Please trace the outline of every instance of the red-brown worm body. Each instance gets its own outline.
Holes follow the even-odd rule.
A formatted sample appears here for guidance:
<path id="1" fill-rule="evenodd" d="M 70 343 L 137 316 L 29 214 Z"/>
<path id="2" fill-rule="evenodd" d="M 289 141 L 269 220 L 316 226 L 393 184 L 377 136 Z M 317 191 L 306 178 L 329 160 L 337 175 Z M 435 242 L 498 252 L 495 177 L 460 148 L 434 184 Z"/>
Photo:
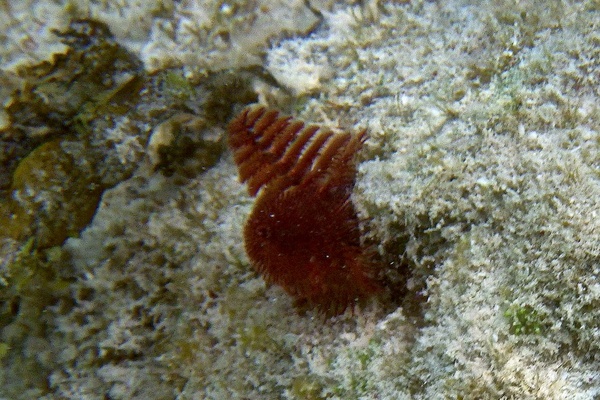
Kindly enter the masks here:
<path id="1" fill-rule="evenodd" d="M 336 134 L 315 126 L 304 127 L 303 123 L 288 117 L 281 117 L 277 111 L 256 106 L 244 109 L 229 125 L 229 143 L 233 151 L 241 181 L 247 182 L 250 195 L 258 197 L 244 229 L 245 248 L 253 265 L 267 280 L 280 285 L 290 294 L 300 300 L 304 300 L 329 314 L 339 314 L 360 299 L 366 298 L 379 290 L 381 286 L 372 278 L 373 269 L 372 252 L 361 244 L 358 217 L 350 198 L 356 177 L 355 156 L 366 138 L 366 131 L 354 135 L 347 133 Z"/>

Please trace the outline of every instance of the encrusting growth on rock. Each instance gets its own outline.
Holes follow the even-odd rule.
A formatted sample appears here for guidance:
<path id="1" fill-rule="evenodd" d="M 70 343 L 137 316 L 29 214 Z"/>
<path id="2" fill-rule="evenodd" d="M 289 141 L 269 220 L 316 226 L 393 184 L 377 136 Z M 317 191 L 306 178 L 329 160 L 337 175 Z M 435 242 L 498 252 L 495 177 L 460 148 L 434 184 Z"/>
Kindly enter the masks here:
<path id="1" fill-rule="evenodd" d="M 250 195 L 258 197 L 244 228 L 245 248 L 253 265 L 267 280 L 278 284 L 298 300 L 305 301 L 330 315 L 339 314 L 358 300 L 368 297 L 379 290 L 380 286 L 373 277 L 372 250 L 361 244 L 358 217 L 350 198 L 356 175 L 355 156 L 366 138 L 365 130 L 357 134 L 342 133 L 336 134 L 313 125 L 305 127 L 303 122 L 279 115 L 278 111 L 259 106 L 252 106 L 243 110 L 229 125 L 229 143 L 233 151 L 241 181 L 247 182 Z"/>

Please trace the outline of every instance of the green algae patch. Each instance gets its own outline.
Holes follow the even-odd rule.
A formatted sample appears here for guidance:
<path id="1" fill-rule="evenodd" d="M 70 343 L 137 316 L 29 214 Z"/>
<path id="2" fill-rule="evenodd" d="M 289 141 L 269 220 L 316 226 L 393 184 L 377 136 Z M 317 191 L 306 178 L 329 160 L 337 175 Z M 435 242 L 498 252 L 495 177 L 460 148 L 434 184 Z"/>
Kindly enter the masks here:
<path id="1" fill-rule="evenodd" d="M 36 249 L 34 238 L 29 238 L 18 250 L 13 258 L 6 260 L 6 273 L 0 281 L 0 366 L 15 376 L 11 379 L 20 383 L 12 389 L 20 395 L 26 390 L 31 397 L 38 397 L 48 391 L 47 382 L 48 371 L 52 369 L 57 359 L 56 349 L 45 345 L 47 338 L 52 335 L 52 322 L 55 314 L 67 312 L 72 304 L 70 300 L 70 286 L 74 279 L 71 269 L 66 267 L 68 263 L 68 255 L 58 247 L 42 250 Z M 28 350 L 28 347 L 36 343 L 38 347 L 36 351 Z M 8 397 L 17 398 L 15 393 Z"/>
<path id="2" fill-rule="evenodd" d="M 323 394 L 327 385 L 319 380 L 319 379 L 309 375 L 310 376 L 300 376 L 293 379 L 289 390 L 293 397 L 293 398 L 311 400 L 324 400 L 332 396 Z"/>
<path id="3" fill-rule="evenodd" d="M 0 360 L 1 360 L 7 355 L 9 350 L 10 350 L 10 346 L 6 343 L 2 342 L 0 342 Z"/>
<path id="4" fill-rule="evenodd" d="M 509 332 L 514 335 L 525 335 L 532 334 L 539 335 L 543 333 L 546 329 L 543 316 L 532 307 L 528 305 L 520 306 L 513 305 L 506 310 L 504 314 L 510 325 Z"/>

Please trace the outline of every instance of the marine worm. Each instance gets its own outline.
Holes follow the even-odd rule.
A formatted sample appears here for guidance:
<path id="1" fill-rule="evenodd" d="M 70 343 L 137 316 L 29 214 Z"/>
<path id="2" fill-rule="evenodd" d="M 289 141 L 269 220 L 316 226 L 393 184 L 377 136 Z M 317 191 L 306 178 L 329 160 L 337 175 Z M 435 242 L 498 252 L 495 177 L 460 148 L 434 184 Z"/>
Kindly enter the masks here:
<path id="1" fill-rule="evenodd" d="M 356 175 L 356 154 L 361 148 L 366 138 L 365 129 L 357 134 L 337 133 L 280 115 L 278 111 L 259 106 L 249 106 L 229 123 L 228 138 L 241 181 L 247 183 L 249 195 L 258 197 L 244 228 L 245 249 L 253 266 L 268 281 L 278 284 L 299 301 L 305 301 L 329 315 L 338 314 L 380 290 L 380 285 L 374 277 L 373 250 L 361 243 L 358 217 L 351 199 Z"/>

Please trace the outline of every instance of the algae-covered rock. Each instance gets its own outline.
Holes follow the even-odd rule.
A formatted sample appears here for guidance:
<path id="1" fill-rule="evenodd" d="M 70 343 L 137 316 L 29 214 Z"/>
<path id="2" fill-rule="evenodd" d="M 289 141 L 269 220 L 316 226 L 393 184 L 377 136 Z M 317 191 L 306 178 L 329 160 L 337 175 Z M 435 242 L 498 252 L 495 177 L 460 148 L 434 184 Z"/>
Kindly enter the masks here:
<path id="1" fill-rule="evenodd" d="M 42 248 L 60 245 L 67 237 L 75 235 L 90 221 L 94 214 L 103 188 L 97 181 L 89 165 L 78 164 L 72 155 L 62 149 L 60 139 L 56 139 L 40 145 L 18 164 L 13 176 L 12 197 L 1 204 L 3 211 L 0 215 L 2 225 L 7 227 L 3 234 L 20 241 L 28 237 L 35 238 L 37 246 Z"/>
<path id="2" fill-rule="evenodd" d="M 214 165 L 223 151 L 224 145 L 221 135 L 216 131 L 210 132 L 204 119 L 188 114 L 178 114 L 157 126 L 150 137 L 148 147 L 148 154 L 154 169 L 159 170 L 168 177 L 176 173 L 191 178 Z"/>
<path id="3" fill-rule="evenodd" d="M 5 100 L 0 131 L 0 267 L 0 323 L 3 371 L 0 375 L 1 393 L 12 398 L 37 398 L 48 391 L 47 370 L 58 358 L 48 343 L 52 322 L 56 314 L 65 311 L 72 304 L 70 284 L 75 280 L 68 257 L 59 246 L 69 237 L 78 235 L 93 217 L 104 189 L 129 175 L 132 170 L 113 164 L 118 174 L 111 173 L 102 162 L 114 149 L 98 138 L 106 134 L 106 126 L 121 118 L 135 103 L 144 80 L 140 61 L 115 42 L 104 24 L 89 20 L 76 20 L 63 32 L 56 32 L 69 47 L 66 52 L 56 54 L 49 60 L 2 75 Z M 7 382 L 19 382 L 11 386 Z"/>
<path id="4" fill-rule="evenodd" d="M 5 78 L 14 89 L 5 107 L 6 125 L 0 132 L 1 165 L 0 188 L 5 196 L 0 201 L 0 219 L 5 227 L 2 235 L 18 240 L 35 237 L 37 246 L 46 247 L 61 244 L 66 237 L 76 234 L 92 217 L 104 187 L 113 185 L 120 179 L 104 178 L 105 171 L 100 162 L 111 150 L 96 140 L 96 120 L 107 121 L 113 120 L 129 110 L 136 101 L 144 80 L 140 61 L 116 42 L 105 24 L 91 20 L 75 20 L 64 32 L 54 31 L 63 43 L 69 46 L 66 52 L 53 55 L 52 59 L 30 66 L 21 67 L 16 75 L 6 74 Z"/>
<path id="5" fill-rule="evenodd" d="M 7 109 L 12 118 L 14 125 L 26 130 L 32 135 L 42 126 L 49 130 L 70 127 L 77 121 L 84 123 L 103 113 L 121 113 L 127 110 L 129 101 L 135 99 L 141 86 L 141 63 L 136 57 L 114 41 L 106 25 L 93 20 L 75 20 L 65 32 L 55 32 L 69 48 L 65 53 L 54 54 L 52 59 L 29 67 L 22 67 L 18 72 L 23 81 L 21 89 L 15 93 Z"/>
<path id="6" fill-rule="evenodd" d="M 77 137 L 83 141 L 87 140 L 92 128 L 91 122 L 100 117 L 105 118 L 118 116 L 129 110 L 136 100 L 143 83 L 141 63 L 136 57 L 114 41 L 106 25 L 92 20 L 76 20 L 65 32 L 55 32 L 69 47 L 66 52 L 54 54 L 52 59 L 30 66 L 21 67 L 16 75 L 6 75 L 6 79 L 14 89 L 5 107 L 6 123 L 0 131 L 1 167 L 0 188 L 5 190 L 11 185 L 11 175 L 20 159 L 42 143 L 57 137 Z"/>

